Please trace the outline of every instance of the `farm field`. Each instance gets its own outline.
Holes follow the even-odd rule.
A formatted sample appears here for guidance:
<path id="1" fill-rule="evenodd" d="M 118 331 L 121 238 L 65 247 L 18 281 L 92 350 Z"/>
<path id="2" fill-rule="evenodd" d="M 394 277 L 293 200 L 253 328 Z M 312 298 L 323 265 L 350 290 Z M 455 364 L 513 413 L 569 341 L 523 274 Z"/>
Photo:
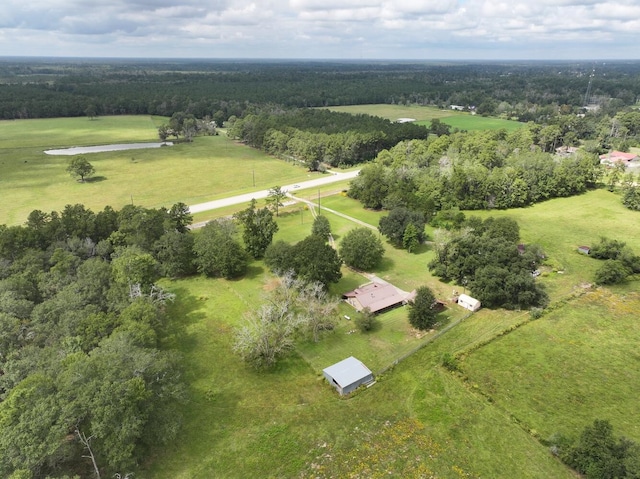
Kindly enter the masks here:
<path id="1" fill-rule="evenodd" d="M 193 143 L 155 149 L 97 153 L 84 155 L 97 170 L 94 179 L 83 184 L 76 181 L 65 171 L 70 157 L 45 155 L 42 151 L 51 147 L 80 146 L 141 141 L 157 141 L 156 125 L 161 124 L 163 119 L 156 117 L 101 117 L 95 120 L 80 118 L 48 120 L 21 120 L 0 122 L 0 189 L 4 198 L 11 198 L 11 202 L 0 203 L 0 224 L 22 224 L 32 210 L 39 209 L 46 212 L 63 209 L 66 204 L 81 203 L 96 211 L 108 205 L 118 208 L 132 202 L 147 207 L 170 206 L 177 202 L 192 204 L 274 186 L 308 179 L 308 173 L 303 169 L 230 141 L 226 136 L 196 137 Z"/>
<path id="2" fill-rule="evenodd" d="M 432 119 L 438 119 L 454 128 L 471 131 L 476 130 L 494 130 L 503 128 L 510 131 L 520 128 L 525 124 L 515 121 L 497 118 L 483 117 L 479 115 L 471 115 L 470 113 L 451 110 L 443 110 L 436 107 L 411 105 L 410 106 L 381 104 L 377 105 L 359 105 L 330 107 L 329 110 L 357 114 L 367 114 L 384 118 L 394 121 L 400 118 L 414 118 L 417 124 L 429 126 Z"/>

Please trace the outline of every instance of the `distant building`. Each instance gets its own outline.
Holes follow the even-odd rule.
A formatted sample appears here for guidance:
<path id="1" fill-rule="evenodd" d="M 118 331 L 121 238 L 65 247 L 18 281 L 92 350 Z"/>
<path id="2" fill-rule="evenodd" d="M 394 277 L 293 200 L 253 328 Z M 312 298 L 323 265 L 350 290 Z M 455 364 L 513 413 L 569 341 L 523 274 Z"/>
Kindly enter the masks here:
<path id="1" fill-rule="evenodd" d="M 413 118 L 398 118 L 396 121 L 396 123 L 405 123 L 414 122 L 417 120 Z"/>
<path id="2" fill-rule="evenodd" d="M 628 164 L 633 161 L 638 159 L 638 155 L 633 153 L 629 153 L 617 151 L 613 151 L 599 156 L 601 164 L 608 165 L 613 165 L 617 163 L 621 163 Z"/>
<path id="3" fill-rule="evenodd" d="M 387 283 L 369 283 L 349 292 L 343 294 L 343 298 L 359 312 L 367 308 L 373 313 L 378 313 L 404 304 L 415 296 L 415 291 L 410 293 L 403 292 L 391 284 Z"/>
<path id="4" fill-rule="evenodd" d="M 345 395 L 352 392 L 362 385 L 371 385 L 374 381 L 373 373 L 361 362 L 352 356 L 322 370 L 323 374 L 329 383 L 336 388 L 340 395 Z"/>
<path id="5" fill-rule="evenodd" d="M 556 153 L 556 154 L 560 156 L 566 157 L 574 155 L 578 150 L 578 147 L 562 146 L 555 149 Z"/>
<path id="6" fill-rule="evenodd" d="M 459 111 L 463 111 L 467 108 L 465 106 L 459 105 L 450 105 L 450 109 Z"/>
<path id="7" fill-rule="evenodd" d="M 465 294 L 461 294 L 458 298 L 457 303 L 459 305 L 470 311 L 474 312 L 480 309 L 481 305 L 480 301 Z"/>

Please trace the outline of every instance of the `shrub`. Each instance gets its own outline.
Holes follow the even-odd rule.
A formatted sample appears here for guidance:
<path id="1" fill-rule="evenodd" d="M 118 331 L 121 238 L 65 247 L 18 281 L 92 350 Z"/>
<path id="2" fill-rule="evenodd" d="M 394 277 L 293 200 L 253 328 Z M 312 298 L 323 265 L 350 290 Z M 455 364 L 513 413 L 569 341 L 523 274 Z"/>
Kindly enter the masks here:
<path id="1" fill-rule="evenodd" d="M 378 323 L 376 316 L 371 312 L 369 308 L 365 308 L 355 317 L 354 322 L 357 328 L 362 332 L 367 332 L 371 331 L 375 328 Z"/>

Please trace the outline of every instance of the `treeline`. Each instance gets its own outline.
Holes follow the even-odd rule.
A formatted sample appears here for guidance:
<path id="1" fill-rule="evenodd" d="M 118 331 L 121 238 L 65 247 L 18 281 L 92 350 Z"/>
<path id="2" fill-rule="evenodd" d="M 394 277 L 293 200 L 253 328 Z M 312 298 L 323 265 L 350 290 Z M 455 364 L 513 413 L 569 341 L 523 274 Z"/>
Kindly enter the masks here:
<path id="1" fill-rule="evenodd" d="M 168 443 L 176 438 L 181 424 L 180 404 L 186 397 L 178 354 L 160 347 L 161 339 L 174 328 L 166 306 L 174 297 L 157 285 L 160 276 L 191 273 L 192 267 L 181 259 L 191 241 L 187 228 L 190 218 L 184 205 L 151 210 L 129 205 L 118 212 L 109 207 L 95 214 L 81 205 L 69 205 L 61 212 L 33 211 L 24 226 L 0 226 L 0 422 L 0 477 L 59 477 L 78 474 L 82 477 L 126 475 L 148 454 L 150 446 Z"/>
<path id="2" fill-rule="evenodd" d="M 94 61 L 33 60 L 29 61 L 6 60 L 0 63 L 0 119 L 82 116 L 88 107 L 94 106 L 98 115 L 129 114 L 153 114 L 169 116 L 179 110 L 201 117 L 211 116 L 219 125 L 233 115 L 242 117 L 250 105 L 271 103 L 287 107 L 313 107 L 379 103 L 433 105 L 444 107 L 451 105 L 475 105 L 481 114 L 504 115 L 524 121 L 536 121 L 550 113 L 546 108 L 565 104 L 572 108 L 582 107 L 593 64 L 546 63 L 458 63 L 442 64 L 399 62 L 254 62 L 174 60 L 166 61 L 114 60 L 107 63 Z M 592 83 L 592 96 L 602 107 L 613 112 L 636 103 L 640 92 L 640 62 L 608 62 L 597 67 Z"/>
<path id="3" fill-rule="evenodd" d="M 546 129 L 531 124 L 529 128 L 524 128 L 508 133 L 503 130 L 453 134 L 421 140 L 404 141 L 390 149 L 382 151 L 372 163 L 363 167 L 358 177 L 352 181 L 348 194 L 361 202 L 365 207 L 375 209 L 405 207 L 422 213 L 428 221 L 436 212 L 455 208 L 471 210 L 496 208 L 500 209 L 526 206 L 549 198 L 571 196 L 595 187 L 601 175 L 598 156 L 582 151 L 563 157 L 544 152 L 539 143 L 549 141 L 542 136 Z"/>
<path id="4" fill-rule="evenodd" d="M 348 166 L 373 159 L 379 152 L 394 145 L 403 140 L 417 138 L 426 139 L 430 131 L 424 127 L 410 123 L 393 123 L 384 119 L 368 115 L 354 115 L 326 110 L 303 109 L 272 110 L 256 114 L 249 114 L 244 118 L 235 120 L 228 132 L 229 136 L 239 139 L 253 147 L 262 149 L 273 155 L 301 162 L 311 170 L 317 170 L 322 162 L 334 166 Z"/>

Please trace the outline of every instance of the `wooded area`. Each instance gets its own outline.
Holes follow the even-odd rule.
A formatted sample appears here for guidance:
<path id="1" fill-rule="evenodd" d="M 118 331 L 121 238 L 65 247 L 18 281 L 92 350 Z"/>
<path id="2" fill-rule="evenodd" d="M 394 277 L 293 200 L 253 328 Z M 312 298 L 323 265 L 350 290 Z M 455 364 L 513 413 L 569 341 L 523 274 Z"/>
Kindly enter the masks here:
<path id="1" fill-rule="evenodd" d="M 639 64 L 631 62 L 609 62 L 595 65 L 591 62 L 439 62 L 317 62 L 283 61 L 277 62 L 173 60 L 169 61 L 130 59 L 106 61 L 94 60 L 6 59 L 0 63 L 0 117 L 5 119 L 118 114 L 149 114 L 170 116 L 177 111 L 191 113 L 200 118 L 210 116 L 220 125 L 232 116 L 244 116 L 257 104 L 272 104 L 287 107 L 313 107 L 381 103 L 433 105 L 443 107 L 450 105 L 475 105 L 479 114 L 498 115 L 504 113 L 521 121 L 537 121 L 561 105 L 583 107 L 590 74 L 596 68 L 591 90 L 591 98 L 598 99 L 607 114 L 633 104 L 640 93 Z"/>

